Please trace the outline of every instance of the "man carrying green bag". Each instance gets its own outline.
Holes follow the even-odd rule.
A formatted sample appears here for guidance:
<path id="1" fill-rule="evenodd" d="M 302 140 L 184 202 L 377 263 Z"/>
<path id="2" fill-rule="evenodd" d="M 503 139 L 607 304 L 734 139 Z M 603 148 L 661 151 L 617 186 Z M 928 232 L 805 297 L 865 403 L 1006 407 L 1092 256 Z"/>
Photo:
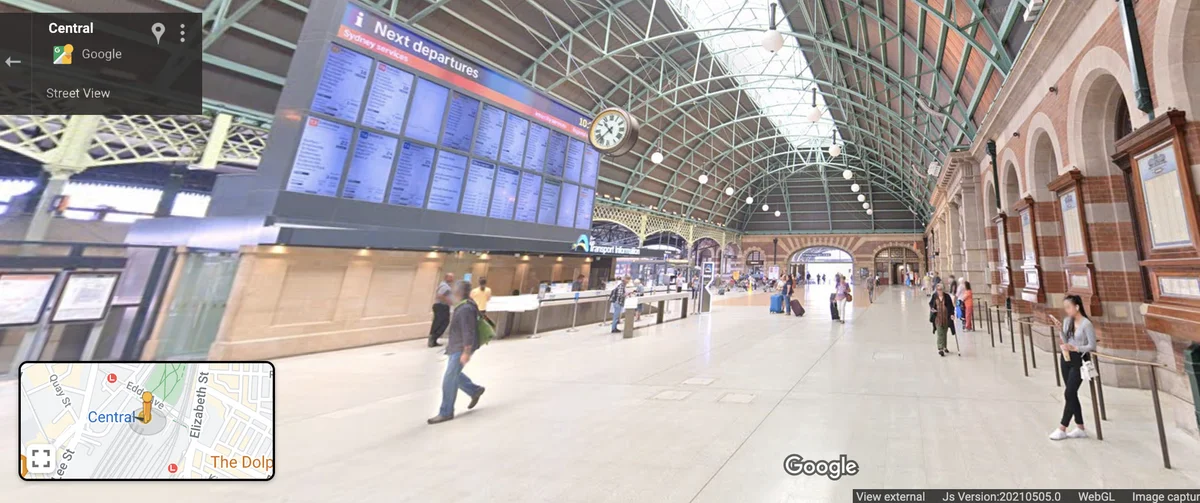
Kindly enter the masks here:
<path id="1" fill-rule="evenodd" d="M 476 348 L 489 342 L 495 333 L 494 327 L 483 317 L 474 301 L 470 299 L 471 282 L 461 281 L 454 286 L 453 295 L 455 301 L 449 329 L 449 337 L 445 351 L 448 356 L 447 365 L 442 384 L 442 400 L 438 415 L 427 420 L 427 424 L 436 424 L 453 419 L 457 393 L 460 389 L 472 399 L 466 408 L 473 409 L 486 389 L 477 385 L 462 371 Z"/>

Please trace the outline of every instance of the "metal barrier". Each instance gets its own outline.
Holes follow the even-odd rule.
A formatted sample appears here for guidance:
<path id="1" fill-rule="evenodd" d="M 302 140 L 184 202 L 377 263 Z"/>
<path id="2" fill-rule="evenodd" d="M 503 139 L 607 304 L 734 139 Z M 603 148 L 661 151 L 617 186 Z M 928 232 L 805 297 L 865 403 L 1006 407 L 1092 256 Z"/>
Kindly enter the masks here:
<path id="1" fill-rule="evenodd" d="M 1167 368 L 1164 364 L 1124 358 L 1093 351 L 1091 354 L 1097 371 L 1097 377 L 1089 383 L 1093 394 L 1093 410 L 1097 426 L 1097 436 L 1099 440 L 1103 440 L 1101 420 L 1108 420 L 1104 407 L 1103 390 L 1098 358 L 1105 358 L 1109 360 L 1115 365 L 1123 365 L 1144 366 L 1148 368 L 1150 373 L 1151 393 L 1164 467 L 1170 469 L 1171 467 L 1160 401 L 1158 384 L 1155 369 L 1160 368 Z"/>

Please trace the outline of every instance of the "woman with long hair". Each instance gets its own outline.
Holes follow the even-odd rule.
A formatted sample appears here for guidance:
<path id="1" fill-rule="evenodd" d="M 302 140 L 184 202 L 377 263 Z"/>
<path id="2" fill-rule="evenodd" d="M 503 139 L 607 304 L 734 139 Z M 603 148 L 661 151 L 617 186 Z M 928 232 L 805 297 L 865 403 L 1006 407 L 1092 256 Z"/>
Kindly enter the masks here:
<path id="1" fill-rule="evenodd" d="M 964 331 L 974 331 L 973 320 L 973 293 L 970 282 L 960 277 L 962 284 L 959 293 L 963 305 L 963 319 Z"/>
<path id="2" fill-rule="evenodd" d="M 847 314 L 845 308 L 846 302 L 850 294 L 850 287 L 844 276 L 839 273 L 835 275 L 836 284 L 835 289 L 835 299 L 840 317 L 840 322 L 844 324 L 846 319 Z"/>
<path id="3" fill-rule="evenodd" d="M 1096 337 L 1093 325 L 1087 315 L 1081 298 L 1077 295 L 1068 295 L 1063 302 L 1065 318 L 1060 322 L 1051 318 L 1060 327 L 1060 365 L 1065 384 L 1065 401 L 1063 414 L 1059 426 L 1048 436 L 1052 440 L 1060 440 L 1068 438 L 1086 438 L 1081 403 L 1078 397 L 1078 392 L 1083 380 L 1082 369 L 1085 361 L 1091 361 L 1090 354 L 1096 347 Z M 1077 428 L 1068 432 L 1067 427 L 1073 417 Z"/>

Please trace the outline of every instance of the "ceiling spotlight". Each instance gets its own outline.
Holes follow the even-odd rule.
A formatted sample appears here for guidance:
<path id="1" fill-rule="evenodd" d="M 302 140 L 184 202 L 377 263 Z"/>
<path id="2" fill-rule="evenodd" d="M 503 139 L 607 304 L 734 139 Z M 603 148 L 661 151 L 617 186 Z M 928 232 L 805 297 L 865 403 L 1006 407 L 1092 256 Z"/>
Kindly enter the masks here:
<path id="1" fill-rule="evenodd" d="M 853 177 L 853 172 L 849 169 L 847 169 L 843 171 L 842 175 L 845 180 L 851 180 Z"/>
<path id="2" fill-rule="evenodd" d="M 651 160 L 654 164 L 658 164 L 660 163 L 664 160 L 664 156 L 661 152 L 657 151 L 651 155 Z"/>
<path id="3" fill-rule="evenodd" d="M 866 212 L 867 215 L 873 215 L 873 209 L 867 209 Z"/>
<path id="4" fill-rule="evenodd" d="M 777 209 L 774 213 L 775 218 L 776 217 L 779 217 L 781 214 L 782 213 L 778 210 Z"/>
<path id="5" fill-rule="evenodd" d="M 828 152 L 830 156 L 835 158 L 841 154 L 841 146 L 837 144 L 832 144 L 829 148 Z"/>
<path id="6" fill-rule="evenodd" d="M 725 194 L 728 196 L 732 196 L 734 193 L 734 189 L 731 187 L 727 187 L 725 190 Z"/>
<path id="7" fill-rule="evenodd" d="M 855 183 L 851 185 L 851 190 L 856 193 L 859 192 L 861 187 L 856 183 Z"/>
<path id="8" fill-rule="evenodd" d="M 708 176 L 706 174 L 703 174 L 699 175 L 698 180 L 700 184 L 706 184 L 708 180 Z"/>
<path id="9" fill-rule="evenodd" d="M 861 202 L 865 202 L 866 197 L 864 196 L 866 195 L 859 194 L 857 198 L 858 201 Z"/>
<path id="10" fill-rule="evenodd" d="M 749 204 L 753 204 L 754 200 L 752 196 L 748 196 L 746 199 L 746 203 Z"/>
<path id="11" fill-rule="evenodd" d="M 778 51 L 783 47 L 784 41 L 782 34 L 776 28 L 776 3 L 772 2 L 769 8 L 769 28 L 764 32 L 760 43 L 763 48 L 769 52 L 773 53 Z"/>
<path id="12" fill-rule="evenodd" d="M 862 206 L 863 206 L 864 209 L 870 209 L 870 204 L 866 202 L 864 202 Z"/>
<path id="13" fill-rule="evenodd" d="M 769 210 L 769 206 L 767 204 L 763 204 L 762 209 L 763 211 L 767 211 Z"/>

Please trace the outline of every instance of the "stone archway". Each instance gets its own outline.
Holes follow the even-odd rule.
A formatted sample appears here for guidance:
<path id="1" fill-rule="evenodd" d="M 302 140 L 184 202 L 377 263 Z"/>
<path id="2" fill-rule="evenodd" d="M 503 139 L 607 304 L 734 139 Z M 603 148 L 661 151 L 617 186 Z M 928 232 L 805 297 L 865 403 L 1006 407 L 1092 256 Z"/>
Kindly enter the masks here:
<path id="1" fill-rule="evenodd" d="M 1002 174 L 1001 181 L 1003 189 L 1002 193 L 1004 210 L 1010 217 L 1014 213 L 1013 208 L 1021 198 L 1022 193 L 1018 171 L 1015 163 L 1011 162 L 1006 162 Z"/>
<path id="2" fill-rule="evenodd" d="M 1030 181 L 1026 185 L 1030 194 L 1038 201 L 1047 201 L 1053 199 L 1053 194 L 1046 186 L 1060 175 L 1062 158 L 1057 135 L 1050 120 L 1045 114 L 1039 113 L 1031 122 L 1029 137 L 1030 141 L 1027 147 L 1025 180 Z"/>

